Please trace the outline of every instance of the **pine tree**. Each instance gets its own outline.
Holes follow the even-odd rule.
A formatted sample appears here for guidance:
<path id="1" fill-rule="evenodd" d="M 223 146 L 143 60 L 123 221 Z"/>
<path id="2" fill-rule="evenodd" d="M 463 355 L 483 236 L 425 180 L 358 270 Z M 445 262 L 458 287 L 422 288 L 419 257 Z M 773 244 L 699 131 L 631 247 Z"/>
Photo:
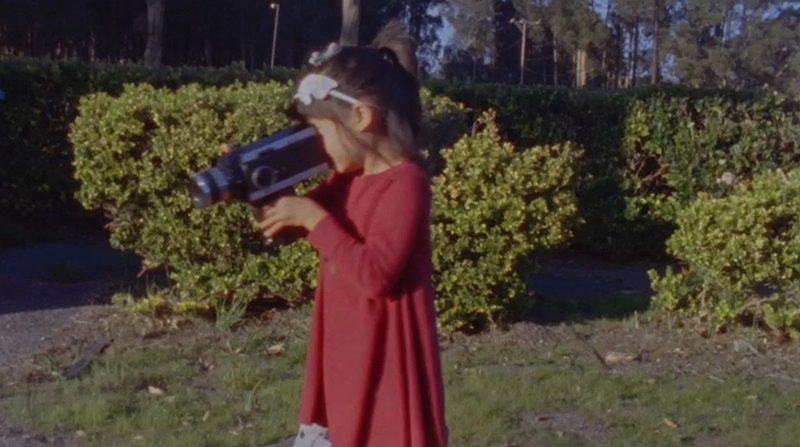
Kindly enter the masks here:
<path id="1" fill-rule="evenodd" d="M 554 44 L 554 58 L 562 53 L 566 53 L 574 68 L 573 72 L 574 86 L 581 87 L 585 85 L 590 75 L 589 56 L 595 55 L 605 47 L 610 36 L 608 28 L 591 6 L 582 0 L 553 0 L 549 6 L 549 27 L 552 33 Z"/>
<path id="2" fill-rule="evenodd" d="M 735 10 L 736 0 L 681 0 L 681 14 L 680 21 L 674 29 L 675 37 L 671 50 L 675 58 L 675 72 L 682 82 L 697 87 L 727 86 L 730 74 L 735 66 L 735 55 L 731 48 L 728 36 Z"/>
<path id="3" fill-rule="evenodd" d="M 800 10 L 787 9 L 779 13 L 776 17 L 754 23 L 748 18 L 742 33 L 732 40 L 731 45 L 735 52 L 739 56 L 734 74 L 737 87 L 757 87 L 768 85 L 790 93 L 800 94 L 800 49 L 797 44 L 800 40 Z"/>
<path id="4" fill-rule="evenodd" d="M 479 63 L 483 64 L 494 59 L 494 38 L 495 34 L 494 21 L 494 0 L 452 0 L 449 4 L 445 15 L 455 31 L 454 38 L 457 48 L 468 53 L 472 60 L 472 81 L 477 80 L 477 68 Z"/>

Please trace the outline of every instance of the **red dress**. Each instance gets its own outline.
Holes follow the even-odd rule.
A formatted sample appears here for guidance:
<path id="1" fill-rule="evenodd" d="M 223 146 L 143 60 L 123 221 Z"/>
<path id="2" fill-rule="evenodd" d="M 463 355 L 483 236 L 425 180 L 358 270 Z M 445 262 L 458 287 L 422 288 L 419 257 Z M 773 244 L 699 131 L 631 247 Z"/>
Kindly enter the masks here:
<path id="1" fill-rule="evenodd" d="M 327 427 L 333 447 L 443 447 L 448 444 L 444 413 L 444 395 L 433 298 L 430 223 L 431 194 L 427 178 L 421 169 L 409 161 L 374 175 L 334 175 L 309 195 L 330 213 L 306 237 L 320 254 L 321 262 L 308 352 L 300 419 L 301 424 L 315 423 Z"/>

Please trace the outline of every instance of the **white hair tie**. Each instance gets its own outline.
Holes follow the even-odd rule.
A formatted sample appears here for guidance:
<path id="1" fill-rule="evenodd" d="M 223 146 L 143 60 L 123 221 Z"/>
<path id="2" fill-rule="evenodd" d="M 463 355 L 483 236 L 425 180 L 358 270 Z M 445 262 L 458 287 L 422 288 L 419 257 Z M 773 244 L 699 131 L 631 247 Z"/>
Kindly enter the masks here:
<path id="1" fill-rule="evenodd" d="M 355 98 L 337 90 L 338 84 L 335 80 L 327 76 L 319 74 L 309 74 L 300 82 L 296 93 L 293 97 L 306 105 L 310 105 L 314 99 L 321 100 L 326 99 L 329 95 L 338 98 L 353 105 L 357 105 L 361 103 Z"/>
<path id="2" fill-rule="evenodd" d="M 326 62 L 340 52 L 342 48 L 338 43 L 332 42 L 326 48 L 324 52 L 320 52 L 318 51 L 312 52 L 308 61 L 313 66 L 317 67 L 321 65 Z"/>

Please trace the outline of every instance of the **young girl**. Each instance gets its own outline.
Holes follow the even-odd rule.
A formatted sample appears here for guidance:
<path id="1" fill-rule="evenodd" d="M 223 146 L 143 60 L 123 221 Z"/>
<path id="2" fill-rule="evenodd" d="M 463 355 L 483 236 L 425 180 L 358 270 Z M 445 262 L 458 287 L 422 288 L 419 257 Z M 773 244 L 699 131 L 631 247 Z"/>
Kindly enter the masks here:
<path id="1" fill-rule="evenodd" d="M 429 217 L 432 198 L 425 172 L 417 165 L 421 110 L 414 43 L 397 21 L 387 25 L 369 47 L 340 47 L 333 43 L 322 53 L 314 53 L 295 95 L 294 110 L 320 133 L 334 173 L 319 187 L 304 197 L 285 196 L 262 210 L 259 224 L 266 237 L 273 237 L 285 228 L 300 227 L 321 258 L 300 415 L 301 430 L 294 445 L 313 445 L 307 437 L 323 436 L 335 447 L 441 447 L 447 445 L 443 389 L 433 295 Z"/>

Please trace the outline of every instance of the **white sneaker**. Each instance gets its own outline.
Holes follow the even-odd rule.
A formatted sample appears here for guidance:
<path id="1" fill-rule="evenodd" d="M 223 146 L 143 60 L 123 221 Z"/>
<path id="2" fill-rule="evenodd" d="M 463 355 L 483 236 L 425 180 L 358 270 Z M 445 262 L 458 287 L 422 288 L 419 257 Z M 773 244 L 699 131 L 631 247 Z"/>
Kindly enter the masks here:
<path id="1" fill-rule="evenodd" d="M 333 447 L 328 437 L 327 429 L 317 424 L 307 425 L 301 424 L 298 434 L 294 442 L 293 447 Z"/>

